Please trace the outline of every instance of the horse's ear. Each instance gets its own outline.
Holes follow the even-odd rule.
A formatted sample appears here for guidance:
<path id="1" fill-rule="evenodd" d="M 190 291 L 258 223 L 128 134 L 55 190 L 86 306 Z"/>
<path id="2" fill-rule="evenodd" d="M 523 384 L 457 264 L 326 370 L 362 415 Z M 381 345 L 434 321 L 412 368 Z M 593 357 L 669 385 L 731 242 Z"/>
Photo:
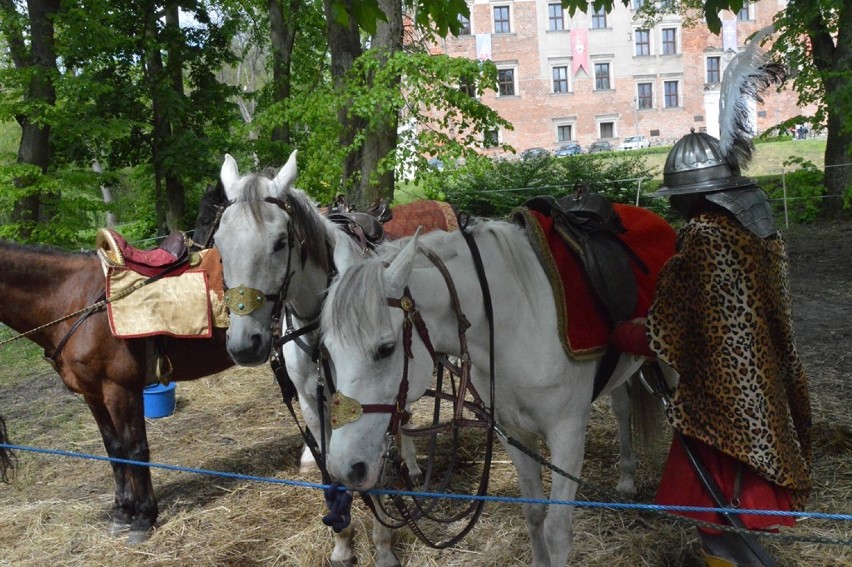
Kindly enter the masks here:
<path id="1" fill-rule="evenodd" d="M 390 264 L 385 273 L 385 281 L 389 292 L 401 293 L 409 281 L 414 262 L 418 249 L 418 242 L 420 231 L 419 227 L 415 234 L 401 250 Z"/>
<path id="2" fill-rule="evenodd" d="M 274 191 L 276 192 L 276 196 L 280 198 L 286 190 L 294 185 L 297 175 L 297 162 L 296 158 L 297 154 L 297 150 L 294 150 L 291 154 L 288 160 L 278 173 L 274 179 Z"/>
<path id="3" fill-rule="evenodd" d="M 231 201 L 235 200 L 237 183 L 239 179 L 239 176 L 237 164 L 234 158 L 229 154 L 225 154 L 224 161 L 221 170 L 220 177 L 223 186 L 225 190 L 225 194 Z"/>
<path id="4" fill-rule="evenodd" d="M 348 267 L 356 263 L 362 257 L 358 248 L 349 237 L 341 229 L 333 231 L 335 241 L 333 244 L 333 261 L 337 272 L 342 274 Z"/>

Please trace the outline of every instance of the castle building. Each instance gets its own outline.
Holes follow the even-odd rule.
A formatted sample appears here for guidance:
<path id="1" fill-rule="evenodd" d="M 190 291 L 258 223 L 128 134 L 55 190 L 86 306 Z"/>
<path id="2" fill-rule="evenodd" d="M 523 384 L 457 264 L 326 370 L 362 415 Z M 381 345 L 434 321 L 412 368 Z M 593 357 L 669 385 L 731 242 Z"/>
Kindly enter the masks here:
<path id="1" fill-rule="evenodd" d="M 498 84 L 480 99 L 513 124 L 514 130 L 488 132 L 484 141 L 484 153 L 499 151 L 487 148 L 496 142 L 513 146 L 518 151 L 537 146 L 551 150 L 568 141 L 578 141 L 584 148 L 598 140 L 606 140 L 615 146 L 627 136 L 643 135 L 654 145 L 673 143 L 692 128 L 718 136 L 720 82 L 727 64 L 753 33 L 772 23 L 773 16 L 786 6 L 787 0 L 763 0 L 745 3 L 738 13 L 722 12 L 723 30 L 719 35 L 710 33 L 703 21 L 689 27 L 680 15 L 668 15 L 648 30 L 634 16 L 645 0 L 631 0 L 629 7 L 617 0 L 612 11 L 595 10 L 590 3 L 587 13 L 577 11 L 573 17 L 558 1 L 544 0 L 469 0 L 470 18 L 462 18 L 462 33 L 457 37 L 446 37 L 433 48 L 450 56 L 492 60 L 498 69 Z M 764 104 L 755 107 L 752 121 L 756 134 L 799 114 L 795 93 L 788 88 L 780 92 L 769 88 L 764 94 Z"/>

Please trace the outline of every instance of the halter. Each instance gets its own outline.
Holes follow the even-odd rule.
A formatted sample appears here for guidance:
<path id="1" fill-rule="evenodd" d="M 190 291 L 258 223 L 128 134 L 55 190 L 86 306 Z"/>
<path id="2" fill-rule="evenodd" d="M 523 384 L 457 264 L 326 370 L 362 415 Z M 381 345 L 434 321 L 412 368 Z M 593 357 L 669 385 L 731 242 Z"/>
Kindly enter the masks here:
<path id="1" fill-rule="evenodd" d="M 273 314 L 279 313 L 279 305 L 286 298 L 292 278 L 296 271 L 291 270 L 294 245 L 297 240 L 297 236 L 293 221 L 293 208 L 289 200 L 285 201 L 271 197 L 266 197 L 262 201 L 274 204 L 287 213 L 290 218 L 287 228 L 288 253 L 284 279 L 276 294 L 266 294 L 261 290 L 254 289 L 241 284 L 235 288 L 229 288 L 225 281 L 224 303 L 232 314 L 239 315 L 248 315 L 261 307 L 268 301 L 272 301 L 272 310 Z M 301 246 L 301 261 L 303 269 L 307 259 L 304 246 Z M 277 324 L 278 317 L 273 315 L 273 325 Z M 304 245 L 304 237 L 298 238 L 300 245 Z"/>
<path id="2" fill-rule="evenodd" d="M 435 364 L 438 358 L 429 336 L 428 329 L 407 285 L 400 298 L 386 298 L 387 304 L 391 307 L 402 309 L 404 316 L 402 329 L 404 353 L 402 377 L 395 402 L 391 404 L 363 404 L 338 392 L 333 395 L 331 406 L 331 423 L 333 430 L 358 420 L 363 414 L 376 413 L 389 413 L 390 417 L 387 434 L 391 436 L 400 435 L 400 426 L 409 420 L 410 415 L 406 407 L 409 385 L 408 373 L 409 361 L 413 357 L 412 348 L 412 335 L 415 328 Z M 462 417 L 463 410 L 470 405 L 464 402 L 465 394 L 470 393 L 477 404 L 482 404 L 481 398 L 470 381 L 470 361 L 465 332 L 471 326 L 461 309 L 456 287 L 443 261 L 432 250 L 424 249 L 424 253 L 438 269 L 447 285 L 453 309 L 457 319 L 461 359 L 461 365 L 459 372 L 461 380 L 455 401 L 455 412 L 452 422 L 418 429 L 405 429 L 405 435 L 428 435 L 443 430 L 449 430 L 455 425 L 464 425 L 487 426 L 483 421 L 466 419 Z"/>

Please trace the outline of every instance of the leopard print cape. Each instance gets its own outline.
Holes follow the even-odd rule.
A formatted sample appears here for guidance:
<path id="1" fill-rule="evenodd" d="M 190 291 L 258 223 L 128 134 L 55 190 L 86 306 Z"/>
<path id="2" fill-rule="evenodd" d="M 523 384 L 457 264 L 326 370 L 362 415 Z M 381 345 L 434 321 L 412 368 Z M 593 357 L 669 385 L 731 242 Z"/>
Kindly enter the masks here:
<path id="1" fill-rule="evenodd" d="M 766 479 L 791 490 L 794 509 L 803 509 L 810 490 L 811 420 L 808 384 L 794 343 L 786 248 L 780 236 L 762 240 L 726 214 L 712 211 L 693 218 L 678 234 L 677 252 L 659 273 L 657 292 L 647 320 L 651 348 L 680 374 L 680 382 L 667 412 L 673 427 L 749 465 Z"/>

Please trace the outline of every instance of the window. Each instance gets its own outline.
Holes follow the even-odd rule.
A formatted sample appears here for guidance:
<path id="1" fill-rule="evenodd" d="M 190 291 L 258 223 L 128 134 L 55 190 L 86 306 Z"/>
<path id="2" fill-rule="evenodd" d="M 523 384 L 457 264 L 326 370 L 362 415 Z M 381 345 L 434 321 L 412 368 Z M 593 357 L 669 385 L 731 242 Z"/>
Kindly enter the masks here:
<path id="1" fill-rule="evenodd" d="M 665 107 L 670 108 L 679 107 L 678 85 L 679 87 L 678 81 L 664 81 L 665 103 Z"/>
<path id="2" fill-rule="evenodd" d="M 477 94 L 476 91 L 476 87 L 474 82 L 464 78 L 462 78 L 459 85 L 459 90 L 466 95 L 471 98 L 476 98 Z"/>
<path id="3" fill-rule="evenodd" d="M 653 109 L 653 83 L 647 82 L 649 83 L 639 83 L 637 86 L 637 109 Z"/>
<path id="4" fill-rule="evenodd" d="M 638 10 L 645 4 L 645 0 L 632 0 L 632 8 L 634 11 Z"/>
<path id="5" fill-rule="evenodd" d="M 677 52 L 676 28 L 664 28 L 662 31 L 662 53 L 665 55 L 669 55 L 676 54 Z"/>
<path id="6" fill-rule="evenodd" d="M 557 138 L 558 142 L 566 142 L 572 140 L 572 125 L 558 125 L 557 128 Z"/>
<path id="7" fill-rule="evenodd" d="M 515 95 L 515 84 L 514 82 L 515 78 L 514 69 L 500 69 L 498 72 L 498 92 L 499 96 L 510 96 Z"/>
<path id="8" fill-rule="evenodd" d="M 706 71 L 707 69 L 706 80 L 707 83 L 721 83 L 721 73 L 720 64 L 721 58 L 718 56 L 712 56 L 706 58 Z"/>
<path id="9" fill-rule="evenodd" d="M 548 5 L 548 31 L 561 31 L 565 29 L 563 11 L 561 3 L 552 3 Z"/>
<path id="10" fill-rule="evenodd" d="M 751 7 L 750 2 L 744 2 L 740 10 L 737 14 L 737 21 L 747 21 L 751 20 Z"/>
<path id="11" fill-rule="evenodd" d="M 511 29 L 510 24 L 510 6 L 495 6 L 493 10 L 494 18 L 494 33 L 510 33 Z"/>
<path id="12" fill-rule="evenodd" d="M 611 88 L 610 81 L 610 63 L 594 63 L 595 82 L 595 90 L 608 90 Z"/>
<path id="13" fill-rule="evenodd" d="M 460 28 L 459 35 L 471 35 L 472 30 L 471 27 L 471 23 L 469 18 L 459 13 L 458 18 L 460 24 Z"/>
<path id="14" fill-rule="evenodd" d="M 615 138 L 614 122 L 600 122 L 599 125 L 600 134 L 599 137 L 603 139 L 604 138 Z"/>
<path id="15" fill-rule="evenodd" d="M 567 66 L 552 67 L 553 89 L 553 93 L 569 93 L 568 82 L 568 70 Z"/>
<path id="16" fill-rule="evenodd" d="M 607 19 L 605 9 L 602 7 L 592 13 L 592 29 L 603 29 L 607 28 Z"/>
<path id="17" fill-rule="evenodd" d="M 500 142 L 499 129 L 493 129 L 485 132 L 483 140 L 483 145 L 485 148 L 489 148 L 498 146 Z"/>
<path id="18" fill-rule="evenodd" d="M 635 42 L 635 56 L 650 56 L 650 35 L 649 30 L 635 30 L 634 34 Z"/>

